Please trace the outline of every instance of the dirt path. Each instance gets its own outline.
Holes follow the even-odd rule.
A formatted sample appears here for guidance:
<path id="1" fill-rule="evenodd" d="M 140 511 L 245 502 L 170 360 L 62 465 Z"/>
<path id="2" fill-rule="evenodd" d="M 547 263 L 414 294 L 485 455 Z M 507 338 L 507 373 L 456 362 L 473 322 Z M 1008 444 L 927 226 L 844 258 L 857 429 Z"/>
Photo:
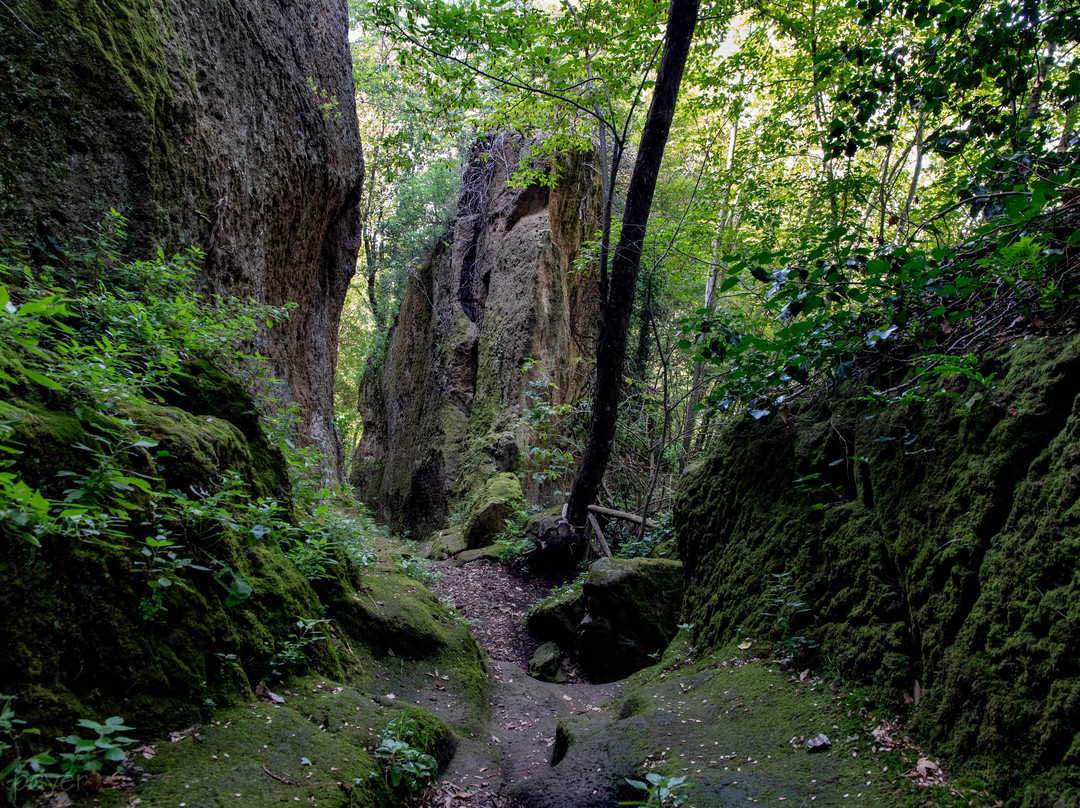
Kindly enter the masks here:
<path id="1" fill-rule="evenodd" d="M 477 640 L 492 659 L 515 662 L 524 670 L 540 642 L 530 634 L 521 623 L 529 607 L 549 594 L 553 582 L 523 574 L 497 562 L 482 559 L 459 566 L 450 561 L 435 563 L 434 568 L 443 575 L 430 588 L 438 597 L 450 600 L 462 615 L 473 622 L 472 631 Z"/>
<path id="2" fill-rule="evenodd" d="M 439 597 L 449 597 L 462 615 L 474 622 L 471 629 L 492 660 L 492 685 L 490 745 L 462 742 L 453 761 L 440 780 L 417 801 L 417 806 L 447 808 L 512 808 L 519 805 L 508 793 L 509 787 L 549 768 L 557 723 L 573 716 L 602 711 L 602 706 L 617 692 L 618 684 L 595 685 L 581 681 L 575 670 L 568 683 L 560 685 L 537 681 L 524 673 L 530 657 L 540 643 L 520 623 L 528 608 L 550 592 L 552 582 L 523 575 L 498 563 L 482 560 L 458 567 L 447 561 L 435 567 L 444 574 L 432 588 Z"/>

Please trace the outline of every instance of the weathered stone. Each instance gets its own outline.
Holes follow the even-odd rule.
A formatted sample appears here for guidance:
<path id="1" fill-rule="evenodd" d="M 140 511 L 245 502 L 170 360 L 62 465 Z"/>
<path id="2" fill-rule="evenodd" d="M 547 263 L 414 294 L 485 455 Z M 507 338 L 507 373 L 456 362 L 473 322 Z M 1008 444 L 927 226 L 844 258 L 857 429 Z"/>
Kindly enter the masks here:
<path id="1" fill-rule="evenodd" d="M 530 610 L 526 618 L 526 624 L 530 632 L 539 639 L 552 640 L 567 648 L 573 648 L 577 641 L 578 628 L 585 616 L 585 602 L 580 589 L 575 589 L 555 597 L 542 601 Z"/>
<path id="2" fill-rule="evenodd" d="M 683 592 L 683 571 L 681 562 L 664 559 L 637 558 L 631 559 L 603 558 L 593 564 L 582 588 L 586 614 L 578 629 L 578 653 L 582 663 L 593 676 L 607 680 L 619 679 L 651 664 L 654 655 L 663 650 L 676 634 Z"/>
<path id="3" fill-rule="evenodd" d="M 785 423 L 739 419 L 717 437 L 714 454 L 680 482 L 674 502 L 678 541 L 687 576 L 686 615 L 700 647 L 716 646 L 739 634 L 770 639 L 789 654 L 815 643 L 832 669 L 863 686 L 878 703 L 900 705 L 921 693 L 912 731 L 948 752 L 951 769 L 969 772 L 1026 805 L 1053 804 L 1066 782 L 1076 782 L 1080 734 L 1075 705 L 1080 704 L 1080 645 L 1064 627 L 1080 613 L 1080 507 L 1080 337 L 1025 340 L 983 358 L 980 373 L 996 373 L 992 398 L 958 414 L 956 404 L 986 390 L 959 377 L 941 383 L 952 396 L 866 415 L 866 392 L 903 383 L 892 367 L 831 392 L 827 400 L 793 407 Z M 816 475 L 831 488 L 800 489 L 791 481 Z"/>
<path id="4" fill-rule="evenodd" d="M 288 321 L 258 335 L 255 347 L 267 357 L 276 396 L 300 403 L 304 430 L 333 461 L 342 459 L 332 409 L 338 321 L 347 286 L 356 264 L 358 210 L 363 165 L 355 114 L 346 4 L 332 0 L 251 0 L 239 5 L 228 0 L 193 0 L 181 3 L 121 0 L 104 5 L 22 0 L 0 27 L 0 120 L 0 243 L 12 238 L 34 245 L 34 259 L 48 263 L 95 229 L 111 206 L 128 218 L 126 247 L 134 258 L 152 258 L 160 246 L 167 254 L 192 245 L 205 252 L 205 289 L 254 298 L 273 305 L 296 304 Z"/>
<path id="5" fill-rule="evenodd" d="M 499 545 L 490 545 L 482 548 L 467 550 L 456 555 L 456 563 L 459 566 L 479 560 L 486 560 L 497 561 L 504 555 L 505 549 Z"/>
<path id="6" fill-rule="evenodd" d="M 509 473 L 502 473 L 488 480 L 481 491 L 476 503 L 467 516 L 463 532 L 466 545 L 469 549 L 484 547 L 492 543 L 497 535 L 503 530 L 506 519 L 511 516 L 516 505 L 522 502 L 523 496 L 521 485 L 516 475 Z"/>
<path id="7" fill-rule="evenodd" d="M 547 515 L 535 523 L 535 534 L 531 535 L 536 548 L 535 561 L 539 566 L 560 569 L 572 568 L 580 556 L 579 551 L 580 541 L 568 521 L 560 516 Z"/>
<path id="8" fill-rule="evenodd" d="M 487 478 L 502 471 L 515 471 L 528 460 L 519 456 L 530 435 L 519 418 L 530 382 L 541 382 L 552 404 L 569 403 L 584 392 L 587 379 L 578 360 L 592 358 L 591 336 L 597 313 L 597 274 L 570 271 L 583 241 L 594 233 L 599 193 L 597 176 L 584 153 L 557 157 L 558 179 L 553 186 L 510 187 L 508 180 L 519 163 L 525 146 L 520 139 L 500 135 L 478 144 L 471 152 L 455 221 L 435 253 L 411 276 L 395 325 L 387 337 L 383 360 L 366 371 L 358 395 L 364 435 L 354 455 L 352 484 L 381 519 L 396 529 L 432 530 L 444 524 L 453 504 L 468 501 Z M 540 490 L 527 474 L 525 495 L 535 500 Z M 530 357 L 540 363 L 521 372 Z"/>
<path id="9" fill-rule="evenodd" d="M 546 682 L 561 683 L 565 681 L 566 677 L 561 667 L 561 652 L 557 643 L 548 641 L 542 644 L 533 654 L 528 664 L 528 675 L 532 677 Z"/>

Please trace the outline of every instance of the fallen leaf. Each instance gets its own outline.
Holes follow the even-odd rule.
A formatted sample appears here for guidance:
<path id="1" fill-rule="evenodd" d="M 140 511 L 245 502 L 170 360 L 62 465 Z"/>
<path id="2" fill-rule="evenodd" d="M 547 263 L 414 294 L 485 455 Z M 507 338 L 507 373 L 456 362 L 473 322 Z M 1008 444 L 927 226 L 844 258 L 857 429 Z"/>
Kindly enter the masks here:
<path id="1" fill-rule="evenodd" d="M 823 752 L 831 747 L 831 741 L 823 732 L 807 741 L 806 744 L 808 751 L 812 753 L 817 752 Z"/>
<path id="2" fill-rule="evenodd" d="M 260 681 L 257 685 L 255 691 L 256 696 L 261 700 L 276 704 L 284 704 L 284 698 L 277 694 L 270 691 L 264 682 Z"/>
<path id="3" fill-rule="evenodd" d="M 928 777 L 936 774 L 941 771 L 939 764 L 925 757 L 921 757 L 915 767 L 921 777 Z"/>

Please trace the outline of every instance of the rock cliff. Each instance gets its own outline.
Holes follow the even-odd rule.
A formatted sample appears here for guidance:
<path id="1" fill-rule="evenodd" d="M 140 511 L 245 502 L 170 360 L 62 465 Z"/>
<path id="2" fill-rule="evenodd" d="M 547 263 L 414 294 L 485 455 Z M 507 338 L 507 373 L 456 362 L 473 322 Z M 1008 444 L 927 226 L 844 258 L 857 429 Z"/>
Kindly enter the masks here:
<path id="1" fill-rule="evenodd" d="M 1080 774 L 1080 576 L 1080 472 L 1080 337 L 1022 340 L 986 359 L 983 372 L 998 374 L 997 388 L 969 411 L 962 406 L 976 392 L 954 383 L 945 386 L 955 396 L 874 413 L 866 411 L 862 393 L 881 379 L 868 378 L 769 425 L 744 419 L 730 426 L 713 455 L 683 479 L 675 501 L 679 550 L 686 572 L 685 618 L 703 647 L 750 638 L 768 638 L 796 657 L 812 650 L 838 674 L 860 682 L 887 704 L 909 704 L 916 732 L 932 740 L 954 768 L 985 780 L 1023 805 L 1051 805 Z"/>
<path id="2" fill-rule="evenodd" d="M 39 262 L 48 262 L 89 232 L 112 206 L 128 218 L 132 255 L 193 245 L 205 251 L 205 286 L 277 305 L 296 303 L 290 321 L 261 335 L 258 349 L 268 356 L 277 394 L 301 404 L 306 431 L 338 462 L 342 455 L 331 412 L 339 314 L 356 259 L 355 223 L 364 165 L 356 125 L 345 0 L 252 1 L 241 4 L 220 0 L 168 3 L 157 0 L 110 0 L 101 4 L 66 0 L 13 0 L 0 11 L 0 238 L 26 241 Z"/>
<path id="3" fill-rule="evenodd" d="M 522 408 L 532 403 L 526 391 L 536 391 L 546 405 L 560 405 L 580 396 L 588 376 L 582 365 L 591 358 L 591 334 L 597 311 L 595 274 L 571 270 L 585 239 L 593 234 L 599 198 L 598 178 L 582 154 L 559 157 L 555 184 L 520 187 L 508 182 L 520 164 L 523 142 L 499 135 L 475 146 L 469 157 L 456 219 L 435 253 L 408 282 L 406 294 L 379 361 L 368 367 L 359 392 L 364 435 L 355 455 L 351 480 L 360 495 L 391 526 L 423 531 L 443 524 L 454 502 L 465 500 L 492 472 L 518 472 L 531 435 L 521 422 Z M 526 494 L 538 491 L 526 480 Z"/>

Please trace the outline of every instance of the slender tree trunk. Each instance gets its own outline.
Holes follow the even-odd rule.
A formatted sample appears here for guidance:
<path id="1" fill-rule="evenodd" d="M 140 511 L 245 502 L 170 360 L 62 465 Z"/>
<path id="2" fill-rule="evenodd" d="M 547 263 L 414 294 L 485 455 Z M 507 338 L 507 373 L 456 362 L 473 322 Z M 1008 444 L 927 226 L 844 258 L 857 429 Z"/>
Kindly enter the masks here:
<path id="1" fill-rule="evenodd" d="M 915 139 L 915 163 L 904 206 L 899 218 L 898 242 L 902 241 L 908 228 L 910 214 L 917 190 L 920 177 L 923 157 L 923 133 L 927 115 L 923 113 L 920 117 Z"/>
<path id="2" fill-rule="evenodd" d="M 732 124 L 727 155 L 726 169 L 730 177 L 725 194 L 725 202 L 723 216 L 714 246 L 714 259 L 707 278 L 704 306 L 709 312 L 715 307 L 717 290 L 721 280 L 721 262 L 724 251 L 724 237 L 732 241 L 730 231 L 737 226 L 736 209 L 742 189 L 735 193 L 734 200 L 730 199 L 733 181 L 734 159 L 739 126 L 739 118 L 737 114 Z M 680 472 L 685 468 L 692 446 L 697 414 L 697 407 L 702 398 L 705 366 L 704 362 L 695 362 L 683 429 L 682 442 L 683 452 L 679 459 L 679 468 Z"/>
<path id="3" fill-rule="evenodd" d="M 650 209 L 697 18 L 699 0 L 671 0 L 664 46 L 652 99 L 643 130 L 634 168 L 628 188 L 620 238 L 614 253 L 606 296 L 603 300 L 597 345 L 596 380 L 585 451 L 568 503 L 568 518 L 573 525 L 583 525 L 587 517 L 587 506 L 595 501 L 609 459 L 614 438 L 626 355 L 627 333 L 635 299 L 637 278 Z"/>

